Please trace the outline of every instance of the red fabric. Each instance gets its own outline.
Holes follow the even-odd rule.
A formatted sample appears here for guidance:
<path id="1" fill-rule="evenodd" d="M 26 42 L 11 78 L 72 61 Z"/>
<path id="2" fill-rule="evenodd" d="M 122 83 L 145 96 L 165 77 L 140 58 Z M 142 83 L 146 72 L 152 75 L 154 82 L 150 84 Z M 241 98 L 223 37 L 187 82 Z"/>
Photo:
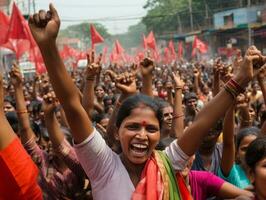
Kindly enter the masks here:
<path id="1" fill-rule="evenodd" d="M 170 59 L 169 49 L 166 47 L 165 46 L 164 53 L 164 63 L 167 64 L 169 63 Z"/>
<path id="2" fill-rule="evenodd" d="M 42 200 L 42 193 L 37 183 L 38 170 L 36 166 L 33 162 L 30 157 L 22 146 L 18 138 L 16 138 L 4 149 L 0 151 L 0 175 L 1 179 L 0 184 L 0 200 L 12 199 L 17 200 Z"/>
<path id="3" fill-rule="evenodd" d="M 8 34 L 9 23 L 9 19 L 7 15 L 5 15 L 1 10 L 0 13 L 0 45 L 4 43 L 5 43 L 7 32 Z"/>
<path id="4" fill-rule="evenodd" d="M 13 41 L 8 41 L 8 42 L 0 45 L 0 46 L 5 48 L 10 49 L 10 50 L 15 52 L 15 48 L 12 42 Z"/>
<path id="5" fill-rule="evenodd" d="M 91 41 L 92 47 L 94 50 L 94 46 L 96 43 L 100 43 L 104 42 L 104 40 L 102 36 L 98 33 L 93 24 L 90 25 Z"/>
<path id="6" fill-rule="evenodd" d="M 143 33 L 143 48 L 146 49 L 147 49 L 147 43 L 145 35 Z"/>
<path id="7" fill-rule="evenodd" d="M 174 44 L 172 40 L 171 41 L 170 39 L 169 44 L 168 46 L 171 54 L 171 60 L 175 60 L 176 58 L 176 54 Z"/>
<path id="8" fill-rule="evenodd" d="M 178 43 L 178 57 L 179 59 L 183 57 L 183 45 L 181 41 Z"/>
<path id="9" fill-rule="evenodd" d="M 115 48 L 116 54 L 120 55 L 123 54 L 124 50 L 119 41 L 117 39 L 115 42 Z"/>
<path id="10" fill-rule="evenodd" d="M 179 187 L 180 195 L 181 195 L 183 200 L 193 200 L 192 196 L 189 191 L 183 178 L 181 174 L 180 173 L 176 173 L 176 177 L 177 183 Z"/>
<path id="11" fill-rule="evenodd" d="M 118 54 L 117 56 L 116 52 L 114 48 L 110 55 L 110 61 L 113 62 L 117 62 L 118 58 Z"/>
<path id="12" fill-rule="evenodd" d="M 40 51 L 38 46 L 35 46 L 37 47 L 31 49 L 30 52 L 29 60 L 30 60 L 35 63 L 35 68 L 37 73 L 40 74 L 45 73 L 46 71 L 45 65 Z"/>
<path id="13" fill-rule="evenodd" d="M 23 54 L 29 50 L 31 45 L 30 44 L 29 40 L 22 39 L 18 39 L 13 41 L 14 47 L 14 51 L 15 49 L 17 59 L 19 59 Z"/>
<path id="14" fill-rule="evenodd" d="M 147 162 L 142 172 L 141 179 L 132 195 L 132 200 L 154 200 L 159 199 L 162 195 L 163 189 L 163 185 L 158 166 L 157 165 L 156 161 L 152 156 Z"/>
<path id="15" fill-rule="evenodd" d="M 25 28 L 25 23 L 27 23 L 26 21 L 20 12 L 18 8 L 14 2 L 13 5 L 12 13 L 10 21 L 9 28 L 6 38 L 6 43 L 8 40 L 9 39 L 28 39 L 28 35 Z"/>
<path id="16" fill-rule="evenodd" d="M 195 36 L 192 48 L 193 48 L 192 52 L 192 56 L 195 56 L 196 54 L 196 49 L 200 51 L 199 52 L 203 54 L 203 53 L 207 53 L 208 49 L 208 45 L 204 43 L 204 42 L 197 38 L 199 37 Z"/>
<path id="17" fill-rule="evenodd" d="M 107 61 L 107 56 L 108 48 L 106 45 L 103 49 L 102 59 L 102 63 L 104 63 L 104 65 Z"/>
<path id="18" fill-rule="evenodd" d="M 152 30 L 146 38 L 146 42 L 148 47 L 154 50 L 156 50 L 156 41 Z"/>

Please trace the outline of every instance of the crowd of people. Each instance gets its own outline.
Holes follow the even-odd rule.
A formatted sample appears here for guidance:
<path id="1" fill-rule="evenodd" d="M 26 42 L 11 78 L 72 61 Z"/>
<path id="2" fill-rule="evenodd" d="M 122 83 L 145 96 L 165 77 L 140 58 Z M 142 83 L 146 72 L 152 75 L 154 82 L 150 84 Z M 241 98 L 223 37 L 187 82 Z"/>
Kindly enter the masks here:
<path id="1" fill-rule="evenodd" d="M 169 200 L 241 199 L 258 200 L 266 200 L 266 111 L 265 102 L 266 98 L 265 69 L 266 57 L 254 46 L 249 47 L 243 55 L 237 54 L 231 60 L 218 58 L 212 62 L 179 60 L 167 65 L 156 63 L 147 55 L 140 63 L 112 64 L 104 67 L 101 63 L 102 56 L 93 50 L 88 52 L 86 69 L 77 69 L 67 72 L 56 45 L 56 40 L 60 25 L 60 20 L 55 8 L 51 4 L 48 12 L 42 10 L 30 17 L 29 24 L 33 36 L 40 49 L 48 72 L 31 78 L 24 78 L 15 62 L 8 78 L 0 77 L 0 199 L 52 199 L 139 200 Z"/>

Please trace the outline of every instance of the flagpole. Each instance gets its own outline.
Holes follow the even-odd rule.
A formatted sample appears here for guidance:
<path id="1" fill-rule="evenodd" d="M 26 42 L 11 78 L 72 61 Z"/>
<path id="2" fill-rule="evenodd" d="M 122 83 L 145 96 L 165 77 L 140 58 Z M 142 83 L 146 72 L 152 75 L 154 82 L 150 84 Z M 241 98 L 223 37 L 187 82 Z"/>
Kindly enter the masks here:
<path id="1" fill-rule="evenodd" d="M 190 19 L 191 31 L 195 30 L 194 29 L 193 20 L 192 7 L 192 0 L 188 0 L 189 5 Z"/>

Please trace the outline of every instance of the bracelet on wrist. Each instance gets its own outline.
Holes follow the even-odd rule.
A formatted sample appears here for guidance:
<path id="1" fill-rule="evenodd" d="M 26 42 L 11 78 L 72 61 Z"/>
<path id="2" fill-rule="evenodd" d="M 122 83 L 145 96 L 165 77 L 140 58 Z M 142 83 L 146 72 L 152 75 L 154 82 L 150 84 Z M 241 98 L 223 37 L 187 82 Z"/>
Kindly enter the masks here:
<path id="1" fill-rule="evenodd" d="M 95 77 L 93 76 L 88 76 L 87 75 L 86 80 L 94 81 L 95 79 Z"/>
<path id="2" fill-rule="evenodd" d="M 229 93 L 232 97 L 234 100 L 240 93 L 244 93 L 245 91 L 245 89 L 240 86 L 235 80 L 231 79 L 224 85 L 224 87 L 225 91 Z"/>
<path id="3" fill-rule="evenodd" d="M 28 113 L 27 109 L 23 110 L 17 110 L 16 112 L 17 114 L 21 114 Z"/>
<path id="4" fill-rule="evenodd" d="M 181 114 L 177 115 L 174 115 L 173 118 L 174 119 L 180 118 L 185 116 L 183 115 L 185 114 Z"/>
<path id="5" fill-rule="evenodd" d="M 176 85 L 175 90 L 183 90 L 183 87 L 181 86 L 177 86 Z"/>

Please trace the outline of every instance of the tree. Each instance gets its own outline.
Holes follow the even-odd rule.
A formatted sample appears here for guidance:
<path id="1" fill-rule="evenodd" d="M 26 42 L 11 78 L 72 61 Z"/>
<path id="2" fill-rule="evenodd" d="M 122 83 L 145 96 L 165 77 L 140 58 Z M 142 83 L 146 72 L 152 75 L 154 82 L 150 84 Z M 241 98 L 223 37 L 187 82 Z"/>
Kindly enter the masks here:
<path id="1" fill-rule="evenodd" d="M 83 23 L 75 25 L 68 26 L 67 28 L 61 31 L 60 32 L 60 36 L 63 37 L 78 38 L 82 40 L 87 43 L 90 43 L 90 23 L 84 22 Z M 97 23 L 94 23 L 94 25 L 96 29 L 105 39 L 110 37 L 110 35 L 107 30 L 106 27 L 101 24 Z"/>
<path id="2" fill-rule="evenodd" d="M 173 33 L 180 32 L 178 33 L 191 31 L 191 25 L 190 14 L 192 14 L 192 19 L 194 30 L 204 29 L 210 26 L 213 22 L 212 18 L 214 13 L 231 9 L 247 6 L 247 0 L 191 0 L 191 7 L 192 13 L 190 13 L 189 0 L 147 0 L 147 4 L 143 7 L 149 11 L 142 21 L 146 26 L 148 30 L 153 30 L 156 35 L 161 35 L 169 32 Z M 252 5 L 260 3 L 265 2 L 265 0 L 251 0 Z"/>

